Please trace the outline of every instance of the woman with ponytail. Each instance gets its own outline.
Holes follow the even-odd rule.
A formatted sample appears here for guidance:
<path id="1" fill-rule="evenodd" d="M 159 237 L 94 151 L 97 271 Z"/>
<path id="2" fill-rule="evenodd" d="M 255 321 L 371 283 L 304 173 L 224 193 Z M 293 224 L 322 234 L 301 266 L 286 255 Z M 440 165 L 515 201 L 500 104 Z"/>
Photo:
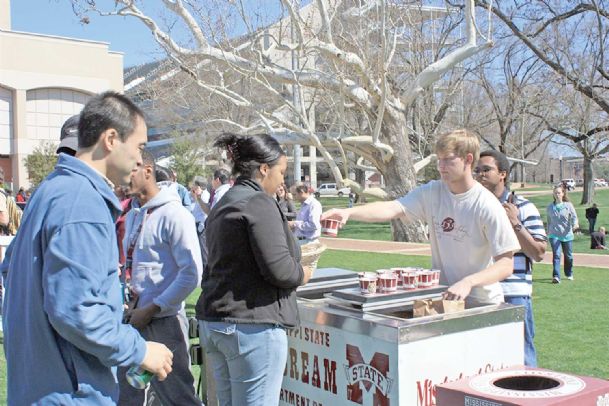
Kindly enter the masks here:
<path id="1" fill-rule="evenodd" d="M 282 184 L 287 166 L 287 158 L 277 141 L 269 135 L 247 136 L 224 134 L 213 145 L 225 149 L 237 178 L 234 185 L 212 209 L 207 220 L 206 229 L 208 245 L 208 265 L 203 274 L 202 293 L 196 305 L 196 310 L 202 343 L 210 359 L 220 405 L 278 405 L 283 373 L 287 358 L 287 337 L 285 329 L 296 327 L 299 323 L 295 292 L 297 287 L 307 282 L 311 275 L 311 270 L 300 265 L 300 250 L 290 231 L 287 220 L 275 197 L 278 186 Z"/>

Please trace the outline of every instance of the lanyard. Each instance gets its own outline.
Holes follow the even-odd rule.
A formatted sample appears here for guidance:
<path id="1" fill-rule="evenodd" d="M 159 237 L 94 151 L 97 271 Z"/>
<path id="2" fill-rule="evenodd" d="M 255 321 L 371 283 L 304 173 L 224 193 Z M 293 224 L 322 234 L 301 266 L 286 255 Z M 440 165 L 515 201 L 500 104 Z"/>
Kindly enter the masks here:
<path id="1" fill-rule="evenodd" d="M 147 212 L 144 219 L 140 223 L 135 233 L 132 234 L 130 239 L 128 248 L 126 254 L 125 268 L 125 272 L 121 276 L 124 282 L 127 277 L 131 277 L 132 264 L 133 260 L 133 253 L 138 240 L 140 235 L 143 228 L 144 223 L 147 217 L 153 212 L 155 208 L 150 208 Z"/>

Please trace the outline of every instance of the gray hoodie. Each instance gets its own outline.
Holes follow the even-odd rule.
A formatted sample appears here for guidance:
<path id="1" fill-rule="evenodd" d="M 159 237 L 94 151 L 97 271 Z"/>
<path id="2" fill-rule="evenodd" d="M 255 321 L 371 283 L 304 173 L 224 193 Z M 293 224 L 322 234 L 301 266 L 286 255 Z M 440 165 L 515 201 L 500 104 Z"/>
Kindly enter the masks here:
<path id="1" fill-rule="evenodd" d="M 551 203 L 546 210 L 547 214 L 548 236 L 556 238 L 562 241 L 570 241 L 574 239 L 573 230 L 578 224 L 578 218 L 574 207 L 571 202 L 564 202 L 561 204 Z"/>
<path id="2" fill-rule="evenodd" d="M 155 317 L 159 318 L 177 314 L 183 306 L 183 302 L 200 283 L 202 271 L 201 253 L 194 219 L 189 210 L 182 206 L 181 199 L 173 188 L 164 188 L 141 208 L 136 200 L 128 215 L 125 222 L 125 237 L 123 242 L 126 253 L 132 240 L 137 238 L 133 254 L 132 277 L 131 281 L 132 289 L 139 295 L 138 308 L 144 307 L 152 303 L 157 305 L 162 309 Z"/>

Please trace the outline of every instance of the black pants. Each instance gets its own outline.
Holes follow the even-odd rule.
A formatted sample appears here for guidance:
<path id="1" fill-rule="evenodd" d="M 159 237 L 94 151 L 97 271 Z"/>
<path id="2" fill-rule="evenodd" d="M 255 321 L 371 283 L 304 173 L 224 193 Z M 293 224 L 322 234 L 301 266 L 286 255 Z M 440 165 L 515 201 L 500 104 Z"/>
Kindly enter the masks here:
<path id="1" fill-rule="evenodd" d="M 187 350 L 186 340 L 183 334 L 179 320 L 176 315 L 152 320 L 140 333 L 144 339 L 165 344 L 173 353 L 173 362 L 172 371 L 162 383 L 154 377 L 151 382 L 152 387 L 159 398 L 163 406 L 175 405 L 177 406 L 200 405 L 202 404 L 195 394 L 194 379 L 190 370 L 190 362 Z M 120 392 L 118 404 L 122 406 L 143 406 L 145 398 L 145 391 L 136 389 L 129 385 L 124 377 L 128 368 L 118 368 L 118 377 Z"/>

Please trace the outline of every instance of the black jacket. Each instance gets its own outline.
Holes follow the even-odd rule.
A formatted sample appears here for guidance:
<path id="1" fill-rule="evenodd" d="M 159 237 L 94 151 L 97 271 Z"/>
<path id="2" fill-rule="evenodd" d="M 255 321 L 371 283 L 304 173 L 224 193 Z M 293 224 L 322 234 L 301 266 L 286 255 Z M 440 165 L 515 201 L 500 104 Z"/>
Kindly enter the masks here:
<path id="1" fill-rule="evenodd" d="M 260 185 L 251 179 L 240 177 L 235 184 L 212 209 L 206 223 L 206 233 L 208 248 L 208 265 L 204 271 L 201 285 L 202 293 L 196 305 L 196 317 L 201 320 L 246 323 L 265 323 L 278 324 L 284 327 L 295 327 L 299 322 L 295 290 L 302 282 L 304 274 L 300 261 L 300 249 L 289 229 L 285 215 L 280 209 L 275 199 L 265 194 Z"/>

